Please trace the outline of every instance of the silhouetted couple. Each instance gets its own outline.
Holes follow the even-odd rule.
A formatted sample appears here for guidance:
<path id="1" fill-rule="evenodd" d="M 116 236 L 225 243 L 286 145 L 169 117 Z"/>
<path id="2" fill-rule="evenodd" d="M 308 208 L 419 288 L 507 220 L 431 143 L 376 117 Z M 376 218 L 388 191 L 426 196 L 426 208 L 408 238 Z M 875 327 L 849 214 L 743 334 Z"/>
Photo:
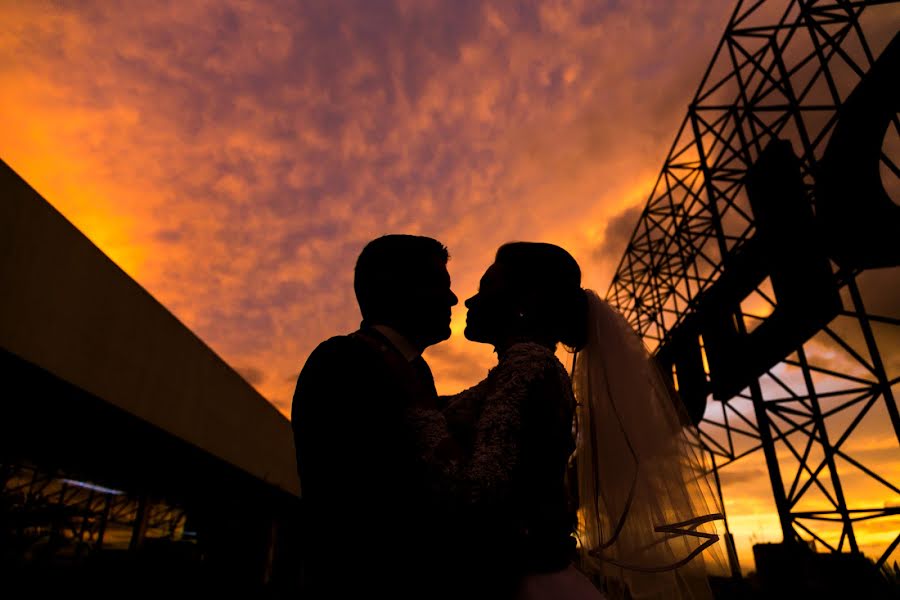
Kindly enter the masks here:
<path id="1" fill-rule="evenodd" d="M 604 598 L 591 579 L 611 597 L 695 598 L 709 596 L 705 575 L 710 560 L 719 558 L 713 521 L 718 517 L 701 464 L 687 439 L 678 406 L 637 337 L 624 320 L 593 292 L 582 288 L 580 267 L 568 252 L 551 244 L 517 242 L 502 246 L 481 280 L 478 293 L 467 300 L 466 339 L 494 346 L 499 362 L 481 382 L 455 396 L 439 397 L 422 351 L 450 337 L 451 308 L 459 302 L 450 287 L 447 249 L 435 239 L 391 234 L 369 242 L 357 260 L 354 285 L 363 320 L 359 331 L 322 342 L 310 356 L 298 379 L 292 415 L 305 515 L 305 598 Z M 554 354 L 559 343 L 577 352 L 572 379 Z"/>

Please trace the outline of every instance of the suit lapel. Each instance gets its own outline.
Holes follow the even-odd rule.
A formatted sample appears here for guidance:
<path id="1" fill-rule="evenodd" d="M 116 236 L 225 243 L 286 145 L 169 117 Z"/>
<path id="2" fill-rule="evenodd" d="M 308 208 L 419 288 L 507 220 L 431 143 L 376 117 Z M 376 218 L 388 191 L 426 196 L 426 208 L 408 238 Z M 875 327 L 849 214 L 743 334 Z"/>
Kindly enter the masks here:
<path id="1" fill-rule="evenodd" d="M 437 399 L 433 381 L 426 362 L 422 359 L 427 376 L 419 369 L 415 368 L 386 337 L 376 330 L 371 328 L 362 328 L 351 335 L 369 346 L 379 354 L 401 388 L 406 393 L 409 402 L 431 407 L 436 407 Z"/>

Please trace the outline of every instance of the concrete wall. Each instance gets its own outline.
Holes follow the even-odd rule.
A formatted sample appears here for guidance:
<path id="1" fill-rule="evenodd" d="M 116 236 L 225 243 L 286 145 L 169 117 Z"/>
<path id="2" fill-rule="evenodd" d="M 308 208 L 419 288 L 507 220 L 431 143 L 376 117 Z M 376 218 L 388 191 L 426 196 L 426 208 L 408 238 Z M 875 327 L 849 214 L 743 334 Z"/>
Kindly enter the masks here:
<path id="1" fill-rule="evenodd" d="M 290 422 L 173 315 L 105 255 L 10 168 L 0 160 L 0 346 L 128 412 L 199 447 L 249 473 L 297 496 L 299 492 Z M 2 394 L 0 403 L 15 401 L 16 395 Z"/>

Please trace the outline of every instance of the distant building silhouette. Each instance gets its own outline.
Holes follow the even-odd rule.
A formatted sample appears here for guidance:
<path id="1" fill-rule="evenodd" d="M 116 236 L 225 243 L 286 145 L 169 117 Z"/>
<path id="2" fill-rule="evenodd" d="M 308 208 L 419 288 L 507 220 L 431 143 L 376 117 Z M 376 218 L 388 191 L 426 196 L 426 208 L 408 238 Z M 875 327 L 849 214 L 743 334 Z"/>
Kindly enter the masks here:
<path id="1" fill-rule="evenodd" d="M 8 166 L 0 162 L 0 376 L 4 388 L 0 432 L 0 571 L 9 585 L 25 586 L 31 591 L 78 583 L 132 597 L 142 591 L 167 590 L 166 595 L 277 588 L 290 589 L 300 570 L 292 551 L 299 490 L 289 421 L 174 316 L 109 259 Z"/>

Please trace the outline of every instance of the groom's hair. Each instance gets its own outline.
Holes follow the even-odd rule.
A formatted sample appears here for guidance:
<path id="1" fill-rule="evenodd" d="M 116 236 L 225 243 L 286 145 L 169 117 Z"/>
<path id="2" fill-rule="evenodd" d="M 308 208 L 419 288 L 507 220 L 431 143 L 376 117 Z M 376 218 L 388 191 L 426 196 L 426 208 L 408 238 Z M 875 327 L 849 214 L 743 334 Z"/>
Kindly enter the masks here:
<path id="1" fill-rule="evenodd" d="M 422 274 L 433 268 L 436 260 L 445 265 L 449 259 L 448 249 L 436 240 L 428 237 L 399 234 L 389 234 L 373 240 L 366 245 L 357 259 L 354 276 L 354 288 L 364 322 L 389 316 L 398 295 L 413 287 L 421 278 Z"/>

